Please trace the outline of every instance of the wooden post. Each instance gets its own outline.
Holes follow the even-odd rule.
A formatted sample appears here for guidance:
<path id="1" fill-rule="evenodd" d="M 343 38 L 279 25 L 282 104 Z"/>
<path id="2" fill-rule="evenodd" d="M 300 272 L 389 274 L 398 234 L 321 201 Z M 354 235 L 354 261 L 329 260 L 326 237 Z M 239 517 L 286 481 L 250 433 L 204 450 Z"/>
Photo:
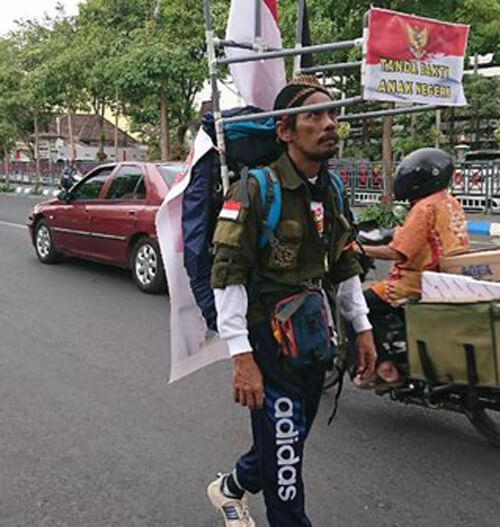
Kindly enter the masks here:
<path id="1" fill-rule="evenodd" d="M 393 197 L 392 161 L 392 147 L 391 143 L 392 137 L 392 128 L 393 120 L 392 116 L 384 116 L 383 121 L 382 155 L 383 169 L 383 201 L 387 203 L 392 203 Z M 389 102 L 389 107 L 390 109 L 394 108 L 394 104 Z"/>
<path id="2" fill-rule="evenodd" d="M 455 132 L 455 111 L 454 107 L 450 107 L 449 120 L 449 137 L 450 147 L 454 148 L 456 143 Z"/>
<path id="3" fill-rule="evenodd" d="M 345 139 L 340 139 L 339 144 L 338 155 L 339 159 L 342 159 L 343 157 L 345 145 Z M 345 88 L 346 78 L 343 74 L 341 82 L 341 98 L 343 101 L 346 97 Z M 342 118 L 345 114 L 345 106 L 341 106 L 340 111 L 340 115 Z"/>

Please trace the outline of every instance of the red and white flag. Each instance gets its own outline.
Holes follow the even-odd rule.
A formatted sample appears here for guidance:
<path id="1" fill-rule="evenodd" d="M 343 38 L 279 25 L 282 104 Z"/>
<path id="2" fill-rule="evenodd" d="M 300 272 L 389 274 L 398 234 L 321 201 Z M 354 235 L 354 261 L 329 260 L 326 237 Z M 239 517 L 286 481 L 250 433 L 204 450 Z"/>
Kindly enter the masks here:
<path id="1" fill-rule="evenodd" d="M 365 45 L 365 55 L 363 67 L 363 95 L 365 100 L 408 102 L 454 106 L 467 105 L 462 84 L 464 60 L 469 30 L 469 26 L 447 23 L 373 7 L 369 12 L 368 36 Z"/>
<path id="2" fill-rule="evenodd" d="M 214 147 L 211 137 L 201 129 L 196 136 L 193 148 L 183 168 L 156 215 L 156 230 L 169 286 L 170 306 L 170 344 L 169 348 L 170 364 L 170 374 L 169 381 L 173 382 L 212 363 L 230 357 L 227 344 L 207 328 L 206 323 L 192 293 L 189 277 L 184 266 L 184 248 L 182 228 L 182 209 L 183 195 L 191 180 L 193 167 Z"/>
<path id="3" fill-rule="evenodd" d="M 247 104 L 254 105 L 267 110 L 272 108 L 275 97 L 286 82 L 284 59 L 280 58 L 271 60 L 232 64 L 230 68 L 236 87 Z M 241 43 L 254 43 L 255 37 L 255 18 L 256 14 L 255 1 L 261 2 L 261 35 L 262 43 L 272 48 L 281 49 L 282 45 L 278 21 L 277 0 L 232 0 L 225 39 Z M 255 54 L 255 51 L 226 47 L 226 53 L 229 58 Z"/>

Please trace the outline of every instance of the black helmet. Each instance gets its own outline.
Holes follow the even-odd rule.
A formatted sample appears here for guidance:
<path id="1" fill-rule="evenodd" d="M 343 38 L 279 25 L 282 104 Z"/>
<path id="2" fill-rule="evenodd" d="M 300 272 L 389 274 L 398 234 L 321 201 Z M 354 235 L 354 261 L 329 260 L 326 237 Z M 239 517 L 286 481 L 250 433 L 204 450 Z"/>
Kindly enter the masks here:
<path id="1" fill-rule="evenodd" d="M 442 150 L 434 148 L 424 148 L 415 151 L 404 158 L 397 169 L 394 184 L 394 195 L 397 200 L 403 200 L 407 199 L 411 201 L 428 195 L 447 188 L 450 182 L 454 172 L 454 164 L 451 156 Z"/>

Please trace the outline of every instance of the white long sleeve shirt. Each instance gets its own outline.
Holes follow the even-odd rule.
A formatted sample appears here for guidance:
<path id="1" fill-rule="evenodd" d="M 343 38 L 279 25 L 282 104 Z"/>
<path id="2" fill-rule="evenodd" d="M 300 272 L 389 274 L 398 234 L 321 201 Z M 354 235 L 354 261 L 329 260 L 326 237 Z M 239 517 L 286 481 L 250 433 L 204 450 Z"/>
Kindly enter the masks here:
<path id="1" fill-rule="evenodd" d="M 230 285 L 223 289 L 214 289 L 215 302 L 217 313 L 217 323 L 219 335 L 228 343 L 231 356 L 253 351 L 248 336 L 247 319 L 248 299 L 245 287 L 241 285 Z M 353 325 L 354 330 L 358 333 L 372 328 L 367 316 L 369 312 L 362 290 L 359 276 L 354 276 L 339 284 L 337 300 L 342 316 Z"/>

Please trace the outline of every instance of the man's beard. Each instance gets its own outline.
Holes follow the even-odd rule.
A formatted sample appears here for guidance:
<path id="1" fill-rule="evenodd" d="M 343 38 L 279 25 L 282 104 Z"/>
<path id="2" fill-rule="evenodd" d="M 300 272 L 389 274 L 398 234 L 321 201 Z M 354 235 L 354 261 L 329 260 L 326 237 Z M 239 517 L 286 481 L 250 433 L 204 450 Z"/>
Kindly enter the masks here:
<path id="1" fill-rule="evenodd" d="M 311 161 L 319 162 L 323 162 L 334 157 L 335 153 L 335 149 L 333 149 L 329 151 L 319 152 L 304 152 L 305 156 Z"/>
<path id="2" fill-rule="evenodd" d="M 338 143 L 339 138 L 336 133 L 332 138 L 335 142 L 335 146 L 330 150 L 325 151 L 321 152 L 314 152 L 304 151 L 304 153 L 309 160 L 317 162 L 323 162 L 334 157 L 335 153 L 335 149 Z"/>

